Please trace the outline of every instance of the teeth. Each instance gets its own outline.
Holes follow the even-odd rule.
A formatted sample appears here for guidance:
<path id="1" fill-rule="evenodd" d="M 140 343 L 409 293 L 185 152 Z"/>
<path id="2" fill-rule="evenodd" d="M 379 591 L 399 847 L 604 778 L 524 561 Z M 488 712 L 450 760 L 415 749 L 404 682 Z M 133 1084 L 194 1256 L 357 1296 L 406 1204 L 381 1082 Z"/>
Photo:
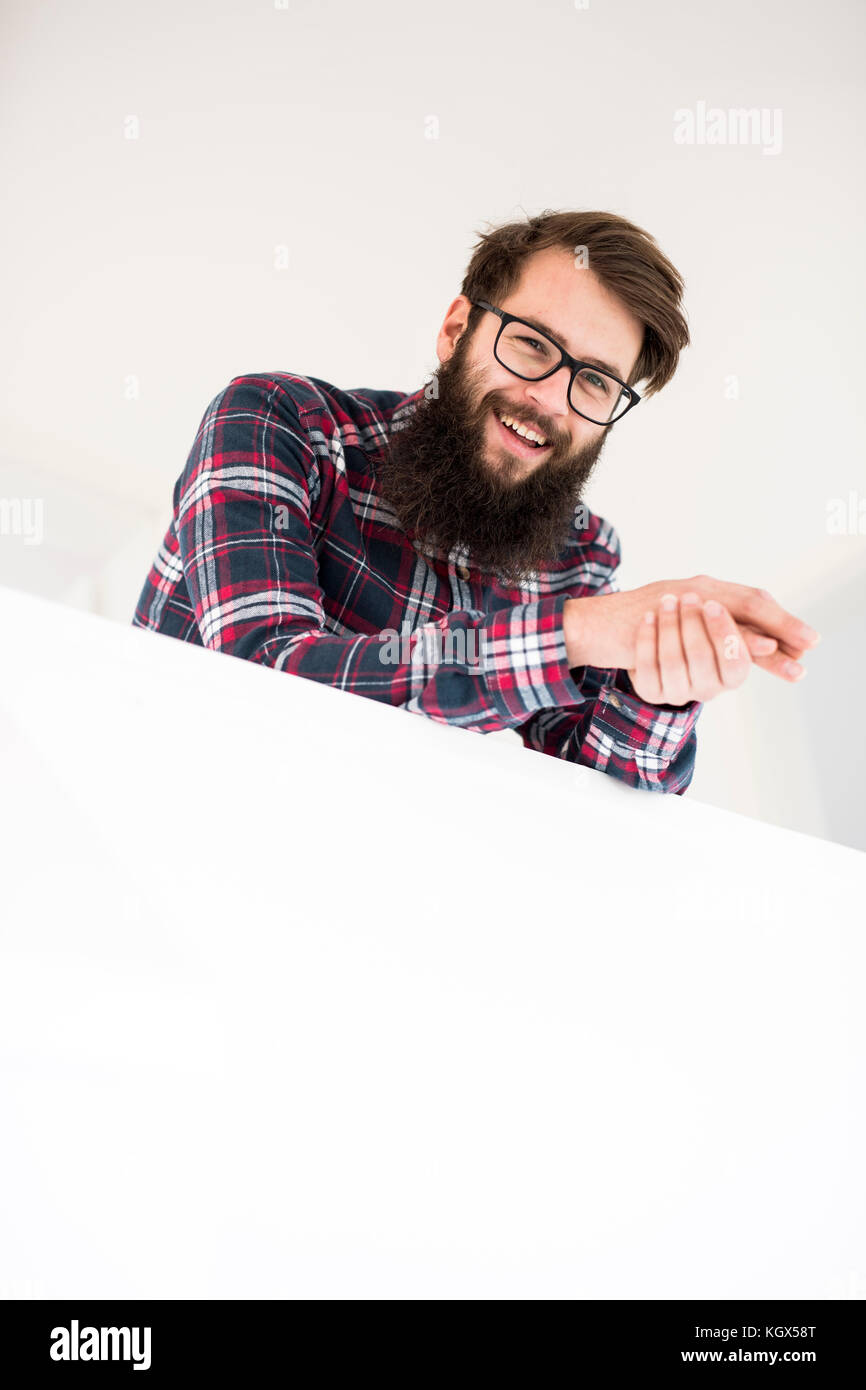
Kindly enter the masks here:
<path id="1" fill-rule="evenodd" d="M 515 421 L 512 417 L 497 412 L 498 418 L 507 426 L 514 430 L 523 437 L 528 439 L 541 445 L 545 445 L 547 441 L 545 437 Z"/>

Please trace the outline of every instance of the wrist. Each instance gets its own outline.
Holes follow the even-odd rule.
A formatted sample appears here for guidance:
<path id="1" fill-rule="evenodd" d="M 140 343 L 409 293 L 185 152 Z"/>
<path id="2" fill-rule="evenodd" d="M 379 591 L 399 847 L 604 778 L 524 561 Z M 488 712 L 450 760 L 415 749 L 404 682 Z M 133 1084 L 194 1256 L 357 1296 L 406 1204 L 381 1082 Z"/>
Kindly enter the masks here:
<path id="1" fill-rule="evenodd" d="M 569 668 L 583 667 L 591 664 L 589 646 L 589 623 L 586 605 L 593 600 L 585 598 L 568 598 L 563 606 L 563 628 Z"/>

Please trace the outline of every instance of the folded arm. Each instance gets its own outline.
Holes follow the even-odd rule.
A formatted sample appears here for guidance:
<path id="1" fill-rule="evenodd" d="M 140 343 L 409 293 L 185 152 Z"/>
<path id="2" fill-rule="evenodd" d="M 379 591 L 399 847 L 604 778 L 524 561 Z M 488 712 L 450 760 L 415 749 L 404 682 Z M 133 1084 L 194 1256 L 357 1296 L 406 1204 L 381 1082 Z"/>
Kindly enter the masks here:
<path id="1" fill-rule="evenodd" d="M 579 705 L 557 710 L 546 710 L 530 718 L 519 730 L 526 747 L 611 774 L 631 787 L 682 795 L 693 778 L 697 740 L 695 724 L 704 705 L 695 699 L 681 705 L 651 704 L 637 696 L 626 669 L 585 665 L 569 669 L 581 696 Z M 615 572 L 620 563 L 621 547 L 615 529 L 607 528 L 606 562 L 592 566 L 592 582 L 591 597 L 620 592 Z"/>
<path id="2" fill-rule="evenodd" d="M 333 497 L 337 475 L 324 444 L 313 447 L 290 397 L 268 377 L 236 378 L 207 408 L 178 486 L 178 542 L 184 575 L 203 643 L 211 648 L 482 733 L 517 727 L 537 712 L 581 702 L 581 693 L 570 677 L 563 627 L 564 593 L 488 612 L 465 608 L 421 625 L 400 642 L 396 628 L 370 633 L 339 633 L 340 622 L 327 616 L 320 580 L 316 540 L 336 568 L 340 564 L 339 505 L 351 506 Z M 382 583 L 376 573 L 345 566 L 347 594 L 357 585 Z M 325 490 L 331 509 L 327 535 L 317 504 Z"/>

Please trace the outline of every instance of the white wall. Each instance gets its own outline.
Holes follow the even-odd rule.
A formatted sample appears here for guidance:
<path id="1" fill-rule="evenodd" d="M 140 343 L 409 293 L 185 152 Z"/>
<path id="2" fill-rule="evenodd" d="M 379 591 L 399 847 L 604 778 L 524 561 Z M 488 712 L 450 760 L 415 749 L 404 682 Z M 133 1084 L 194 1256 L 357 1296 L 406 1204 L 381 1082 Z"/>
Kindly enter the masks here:
<path id="1" fill-rule="evenodd" d="M 3 22 L 3 174 L 12 212 L 0 229 L 5 333 L 0 344 L 0 496 L 39 495 L 45 499 L 46 539 L 27 555 L 20 536 L 0 535 L 0 580 L 127 621 L 169 514 L 172 489 L 207 401 L 237 373 L 281 369 L 320 375 L 341 385 L 412 389 L 435 364 L 434 336 L 483 223 L 549 207 L 609 207 L 649 228 L 686 276 L 693 343 L 672 386 L 630 416 L 609 446 L 588 500 L 621 531 L 624 586 L 701 572 L 767 587 L 825 635 L 802 685 L 792 688 L 757 672 L 745 688 L 706 707 L 693 797 L 865 848 L 866 826 L 850 769 L 863 766 L 864 536 L 827 534 L 827 503 L 834 497 L 866 498 L 863 458 L 863 191 L 860 177 L 865 9 L 854 0 L 691 3 L 685 0 L 518 4 L 516 0 L 410 8 L 396 4 L 159 0 L 145 7 L 7 0 Z M 781 146 L 676 144 L 674 111 L 698 105 L 781 111 Z M 287 269 L 275 268 L 276 247 L 287 247 Z"/>

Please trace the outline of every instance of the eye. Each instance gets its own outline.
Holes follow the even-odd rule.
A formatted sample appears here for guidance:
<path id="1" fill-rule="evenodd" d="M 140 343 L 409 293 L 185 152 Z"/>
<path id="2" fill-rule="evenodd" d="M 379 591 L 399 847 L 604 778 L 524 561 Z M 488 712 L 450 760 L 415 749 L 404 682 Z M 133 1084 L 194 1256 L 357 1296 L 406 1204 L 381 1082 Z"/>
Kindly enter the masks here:
<path id="1" fill-rule="evenodd" d="M 543 353 L 549 352 L 549 348 L 546 344 L 542 344 L 538 339 L 520 336 L 518 340 L 522 343 L 529 345 L 534 345 L 537 349 Z"/>
<path id="2" fill-rule="evenodd" d="M 597 373 L 591 372 L 585 372 L 584 377 L 594 389 L 600 390 L 606 394 L 609 392 L 610 387 L 606 378 L 600 377 Z"/>

